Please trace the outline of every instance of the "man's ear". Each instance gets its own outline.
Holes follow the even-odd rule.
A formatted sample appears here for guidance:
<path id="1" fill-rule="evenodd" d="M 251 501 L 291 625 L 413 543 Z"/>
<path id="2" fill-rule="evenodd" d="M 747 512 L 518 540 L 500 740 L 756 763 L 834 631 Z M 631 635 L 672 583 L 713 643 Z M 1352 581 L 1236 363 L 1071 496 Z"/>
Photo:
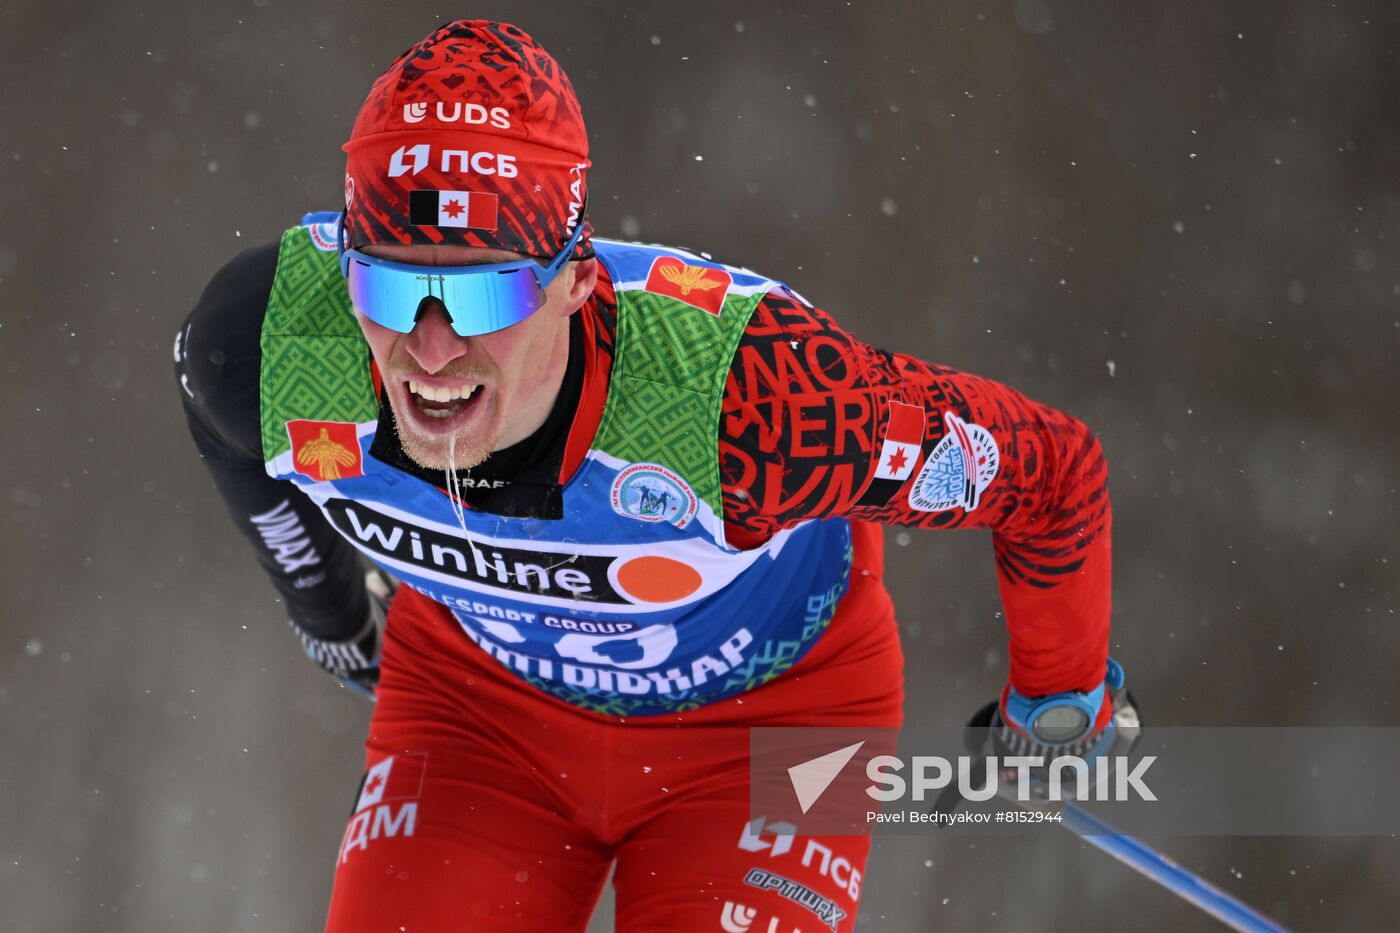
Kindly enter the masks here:
<path id="1" fill-rule="evenodd" d="M 574 274 L 566 305 L 566 314 L 571 314 L 578 310 L 593 292 L 597 281 L 598 267 L 596 258 L 591 257 L 586 259 L 568 263 Z"/>

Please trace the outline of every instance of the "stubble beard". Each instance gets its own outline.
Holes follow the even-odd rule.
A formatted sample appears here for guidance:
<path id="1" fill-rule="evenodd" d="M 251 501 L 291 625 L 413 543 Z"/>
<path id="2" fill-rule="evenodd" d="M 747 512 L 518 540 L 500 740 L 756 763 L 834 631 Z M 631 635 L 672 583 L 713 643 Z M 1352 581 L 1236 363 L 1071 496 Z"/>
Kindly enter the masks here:
<path id="1" fill-rule="evenodd" d="M 396 432 L 403 450 L 410 460 L 425 469 L 444 472 L 468 470 L 477 466 L 488 458 L 493 450 L 490 440 L 464 432 L 448 437 L 426 437 L 415 431 L 411 425 L 407 426 L 390 405 Z M 412 400 L 406 400 L 406 404 L 413 404 Z"/>

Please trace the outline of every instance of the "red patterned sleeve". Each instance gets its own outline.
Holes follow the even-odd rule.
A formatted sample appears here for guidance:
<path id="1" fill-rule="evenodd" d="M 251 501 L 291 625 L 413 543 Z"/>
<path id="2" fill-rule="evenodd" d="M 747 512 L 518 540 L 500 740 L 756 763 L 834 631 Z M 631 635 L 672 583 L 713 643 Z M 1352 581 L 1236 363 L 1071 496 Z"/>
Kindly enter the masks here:
<path id="1" fill-rule="evenodd" d="M 759 306 L 741 342 L 728 378 L 720 441 L 725 516 L 732 541 L 748 547 L 807 519 L 836 516 L 891 525 L 991 530 L 1010 639 L 1011 683 L 1029 696 L 1097 687 L 1105 670 L 1110 610 L 1110 508 L 1105 461 L 1098 441 L 1082 423 L 994 381 L 869 347 L 841 329 L 828 314 L 783 291 L 774 291 Z"/>

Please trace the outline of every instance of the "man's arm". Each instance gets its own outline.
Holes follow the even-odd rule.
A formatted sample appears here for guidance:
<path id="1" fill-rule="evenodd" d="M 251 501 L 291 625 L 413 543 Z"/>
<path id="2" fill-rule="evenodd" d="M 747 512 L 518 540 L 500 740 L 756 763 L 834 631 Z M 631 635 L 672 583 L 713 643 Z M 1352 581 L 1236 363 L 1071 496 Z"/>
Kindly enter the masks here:
<path id="1" fill-rule="evenodd" d="M 1110 513 L 1106 465 L 1098 442 L 1084 424 L 995 382 L 870 347 L 843 331 L 827 313 L 775 291 L 760 305 L 742 341 L 729 375 L 720 444 L 726 522 L 740 546 L 760 542 L 776 531 L 811 518 L 841 516 L 856 520 L 930 528 L 987 528 L 993 532 L 1001 594 L 1010 635 L 1011 683 L 1026 696 L 1095 688 L 1104 679 L 1110 611 Z M 912 433 L 920 443 L 902 447 Z"/>
<path id="2" fill-rule="evenodd" d="M 278 247 L 275 243 L 246 250 L 215 275 L 179 332 L 175 345 L 176 375 L 191 435 L 235 524 L 253 547 L 256 557 L 282 597 L 294 626 L 306 637 L 333 642 L 354 638 L 365 626 L 369 611 L 362 567 L 352 547 L 333 531 L 313 503 L 291 484 L 268 477 L 263 464 L 259 412 L 260 334 L 276 266 Z"/>

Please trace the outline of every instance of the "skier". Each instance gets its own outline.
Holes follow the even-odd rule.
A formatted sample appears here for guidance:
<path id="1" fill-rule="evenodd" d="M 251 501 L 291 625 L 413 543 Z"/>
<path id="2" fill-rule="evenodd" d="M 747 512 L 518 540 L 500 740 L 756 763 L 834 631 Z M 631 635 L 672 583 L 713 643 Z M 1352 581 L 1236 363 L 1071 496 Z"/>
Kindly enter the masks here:
<path id="1" fill-rule="evenodd" d="M 619 931 L 853 929 L 870 842 L 866 836 L 810 836 L 749 820 L 746 728 L 766 725 L 895 726 L 901 722 L 903 656 L 883 575 L 881 525 L 991 529 L 1009 638 L 1010 673 L 1000 699 L 997 728 L 1038 748 L 1090 748 L 1109 722 L 1110 508 L 1101 446 L 1083 424 L 993 381 L 866 345 L 785 284 L 690 251 L 594 238 L 587 218 L 589 146 L 577 98 L 561 67 L 521 29 L 505 24 L 461 20 L 440 27 L 397 59 L 372 86 L 347 142 L 344 215 L 314 219 L 236 257 L 215 275 L 177 337 L 177 374 L 191 432 L 228 508 L 282 597 L 306 652 L 331 674 L 376 696 L 361 787 L 337 857 L 328 931 L 582 930 L 613 866 Z M 781 890 L 752 883 L 754 867 L 782 880 Z M 879 301 L 878 270 L 851 270 L 869 281 L 870 300 Z M 361 554 L 383 571 L 366 579 Z"/>

